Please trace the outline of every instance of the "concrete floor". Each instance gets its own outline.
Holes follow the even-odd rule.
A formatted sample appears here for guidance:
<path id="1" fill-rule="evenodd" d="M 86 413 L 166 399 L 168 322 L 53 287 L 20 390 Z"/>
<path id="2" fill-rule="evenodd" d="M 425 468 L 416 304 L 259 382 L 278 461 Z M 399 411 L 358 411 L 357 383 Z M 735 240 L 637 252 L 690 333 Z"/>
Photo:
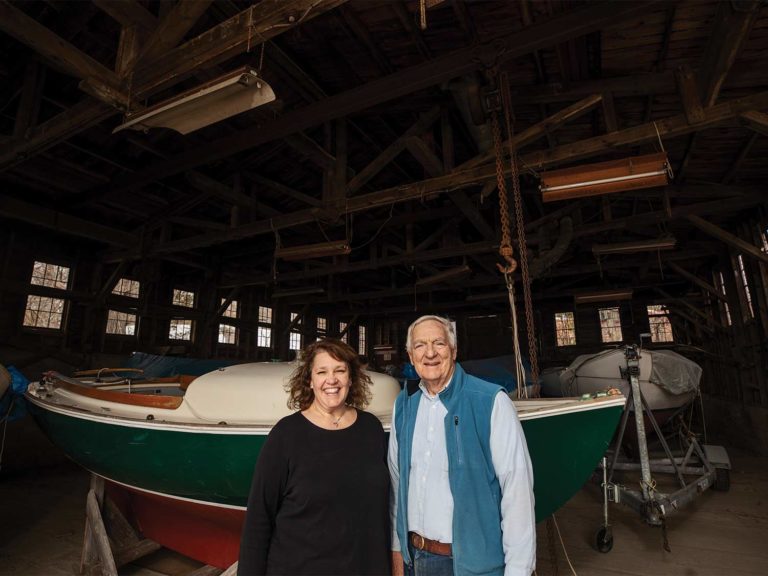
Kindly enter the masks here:
<path id="1" fill-rule="evenodd" d="M 668 518 L 668 534 L 672 553 L 663 551 L 660 529 L 648 526 L 629 508 L 612 504 L 610 511 L 614 537 L 614 549 L 605 555 L 592 549 L 595 531 L 600 526 L 602 511 L 600 492 L 596 485 L 588 485 L 555 515 L 565 547 L 576 574 L 583 576 L 653 575 L 688 576 L 762 576 L 768 573 L 768 458 L 729 451 L 733 465 L 730 492 L 707 491 L 685 510 Z M 74 464 L 65 463 L 4 474 L 0 479 L 0 576 L 60 576 L 77 574 L 84 527 L 84 503 L 89 484 L 88 475 Z M 183 575 L 194 571 L 201 564 L 162 550 L 138 563 L 120 570 L 122 576 Z M 546 524 L 538 526 L 539 550 L 538 575 L 571 574 L 560 543 L 556 539 L 557 571 L 553 568 Z"/>

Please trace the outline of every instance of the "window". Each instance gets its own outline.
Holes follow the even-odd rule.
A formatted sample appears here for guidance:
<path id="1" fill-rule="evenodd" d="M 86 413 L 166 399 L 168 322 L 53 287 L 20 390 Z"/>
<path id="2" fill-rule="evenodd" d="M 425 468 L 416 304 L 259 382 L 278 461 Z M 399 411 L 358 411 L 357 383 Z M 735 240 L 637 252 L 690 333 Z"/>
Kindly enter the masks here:
<path id="1" fill-rule="evenodd" d="M 340 340 L 343 342 L 348 343 L 348 332 L 346 331 L 348 324 L 344 322 L 340 322 L 339 324 L 339 328 Z"/>
<path id="2" fill-rule="evenodd" d="M 225 344 L 236 345 L 238 340 L 238 329 L 234 326 L 226 324 L 219 324 L 218 337 L 218 343 Z"/>
<path id="3" fill-rule="evenodd" d="M 235 318 L 239 318 L 238 301 L 233 299 L 221 315 L 224 317 Z M 223 305 L 226 300 L 225 298 L 221 298 L 221 304 Z"/>
<path id="4" fill-rule="evenodd" d="M 260 347 L 267 348 L 271 347 L 271 329 L 259 325 L 257 332 L 257 346 Z"/>
<path id="5" fill-rule="evenodd" d="M 737 258 L 738 266 L 736 273 L 737 280 L 741 281 L 744 291 L 744 293 L 750 315 L 751 318 L 755 318 L 751 294 L 746 272 L 742 255 L 738 254 Z"/>
<path id="6" fill-rule="evenodd" d="M 193 320 L 189 319 L 177 319 L 175 318 L 170 320 L 169 339 L 174 340 L 183 340 L 190 341 L 192 340 L 193 324 Z"/>
<path id="7" fill-rule="evenodd" d="M 59 330 L 61 327 L 65 304 L 65 300 L 57 298 L 45 297 L 33 295 L 28 295 L 24 314 L 23 325 L 28 327 L 39 328 L 45 328 Z"/>
<path id="8" fill-rule="evenodd" d="M 601 329 L 601 335 L 603 343 L 614 342 L 619 342 L 623 340 L 620 318 L 619 309 L 618 307 L 613 307 L 611 308 L 603 308 L 599 309 L 599 314 Z"/>
<path id="9" fill-rule="evenodd" d="M 112 310 L 108 310 L 106 330 L 107 334 L 134 336 L 136 333 L 137 316 L 134 314 Z"/>
<path id="10" fill-rule="evenodd" d="M 358 329 L 358 353 L 363 356 L 367 355 L 367 344 L 366 327 L 361 325 Z"/>
<path id="11" fill-rule="evenodd" d="M 173 295 L 172 304 L 177 306 L 181 306 L 190 308 L 194 308 L 195 294 L 191 292 L 178 289 L 173 289 Z"/>
<path id="12" fill-rule="evenodd" d="M 233 325 L 220 323 L 218 329 L 218 343 L 232 345 L 237 345 L 238 341 L 239 330 Z M 222 313 L 222 317 L 227 318 L 239 318 L 239 309 L 237 300 L 231 300 L 228 306 Z M 226 299 L 222 297 L 221 304 L 223 305 Z"/>
<path id="13" fill-rule="evenodd" d="M 294 330 L 289 333 L 289 349 L 295 351 L 301 350 L 302 345 L 302 337 L 301 333 Z M 297 319 L 298 315 L 297 313 L 290 313 L 291 324 Z M 295 326 L 301 325 L 301 318 L 296 322 Z"/>
<path id="14" fill-rule="evenodd" d="M 70 268 L 42 262 L 35 261 L 33 267 L 31 280 L 31 284 L 41 286 L 64 290 L 68 289 L 69 276 Z"/>
<path id="15" fill-rule="evenodd" d="M 139 298 L 140 283 L 137 281 L 125 278 L 121 278 L 113 288 L 112 293 L 117 295 L 134 298 Z"/>
<path id="16" fill-rule="evenodd" d="M 257 329 L 257 347 L 270 348 L 271 344 L 272 330 L 271 326 L 272 320 L 272 307 L 259 306 L 258 316 L 258 320 L 260 324 Z"/>
<path id="17" fill-rule="evenodd" d="M 555 314 L 556 345 L 559 347 L 564 346 L 576 345 L 575 326 L 574 316 L 573 312 L 560 312 Z"/>
<path id="18" fill-rule="evenodd" d="M 26 302 L 23 322 L 23 326 L 34 328 L 41 328 L 61 330 L 66 304 L 66 299 L 29 294 Z M 30 285 L 41 286 L 65 291 L 69 286 L 69 278 L 70 268 L 43 262 L 35 261 L 30 280 Z"/>
<path id="19" fill-rule="evenodd" d="M 317 340 L 325 338 L 327 334 L 327 319 L 322 317 L 318 317 L 316 322 L 317 332 Z"/>
<path id="20" fill-rule="evenodd" d="M 647 310 L 652 342 L 673 342 L 673 333 L 671 324 L 669 318 L 667 306 L 662 305 L 648 305 Z"/>

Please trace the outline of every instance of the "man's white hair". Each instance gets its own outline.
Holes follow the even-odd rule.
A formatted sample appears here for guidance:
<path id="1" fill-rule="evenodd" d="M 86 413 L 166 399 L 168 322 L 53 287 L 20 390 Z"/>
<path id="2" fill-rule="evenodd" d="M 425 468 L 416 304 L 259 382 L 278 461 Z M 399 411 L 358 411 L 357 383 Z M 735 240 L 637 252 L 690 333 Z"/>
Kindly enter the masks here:
<path id="1" fill-rule="evenodd" d="M 443 327 L 448 339 L 448 344 L 452 350 L 457 350 L 457 336 L 453 324 L 449 319 L 435 315 L 425 315 L 416 319 L 409 327 L 407 332 L 406 349 L 410 353 L 412 349 L 412 336 L 414 328 L 418 325 L 426 321 L 434 321 L 440 323 Z"/>

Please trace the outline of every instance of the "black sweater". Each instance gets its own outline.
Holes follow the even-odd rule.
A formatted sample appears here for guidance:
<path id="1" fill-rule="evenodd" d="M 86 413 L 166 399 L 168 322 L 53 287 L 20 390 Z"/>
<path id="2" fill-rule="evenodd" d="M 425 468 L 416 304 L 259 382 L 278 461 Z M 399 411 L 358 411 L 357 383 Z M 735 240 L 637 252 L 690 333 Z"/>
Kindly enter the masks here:
<path id="1" fill-rule="evenodd" d="M 378 419 L 369 413 L 358 411 L 356 420 L 350 427 L 339 430 L 325 430 L 313 424 L 299 412 L 280 420 L 272 430 L 260 453 L 254 474 L 242 536 L 238 572 L 239 576 L 263 575 L 382 575 L 390 573 L 388 496 L 389 492 L 385 434 Z"/>

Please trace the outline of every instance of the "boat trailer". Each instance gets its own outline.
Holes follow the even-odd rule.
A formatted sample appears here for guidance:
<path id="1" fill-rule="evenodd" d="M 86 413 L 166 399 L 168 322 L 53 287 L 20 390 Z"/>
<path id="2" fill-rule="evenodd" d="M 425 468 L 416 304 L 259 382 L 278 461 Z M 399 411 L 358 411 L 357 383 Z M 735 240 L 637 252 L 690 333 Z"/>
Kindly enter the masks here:
<path id="1" fill-rule="evenodd" d="M 643 350 L 636 345 L 625 347 L 627 369 L 623 375 L 629 380 L 630 388 L 613 448 L 608 451 L 601 461 L 603 500 L 603 524 L 596 533 L 595 544 L 598 551 L 606 553 L 613 548 L 613 537 L 608 514 L 609 502 L 625 504 L 636 511 L 650 526 L 661 526 L 665 550 L 670 551 L 666 530 L 666 516 L 690 503 L 709 488 L 726 492 L 730 486 L 730 460 L 724 447 L 701 444 L 694 434 L 680 434 L 681 450 L 673 453 L 640 389 L 639 378 L 639 360 Z M 634 421 L 637 433 L 637 459 L 619 458 L 630 414 L 634 412 Z M 640 471 L 640 490 L 631 489 L 614 481 L 614 472 L 619 471 Z M 650 458 L 644 413 L 651 424 L 664 452 L 664 458 Z M 666 493 L 659 490 L 653 477 L 654 473 L 672 475 L 679 486 L 674 492 Z"/>

